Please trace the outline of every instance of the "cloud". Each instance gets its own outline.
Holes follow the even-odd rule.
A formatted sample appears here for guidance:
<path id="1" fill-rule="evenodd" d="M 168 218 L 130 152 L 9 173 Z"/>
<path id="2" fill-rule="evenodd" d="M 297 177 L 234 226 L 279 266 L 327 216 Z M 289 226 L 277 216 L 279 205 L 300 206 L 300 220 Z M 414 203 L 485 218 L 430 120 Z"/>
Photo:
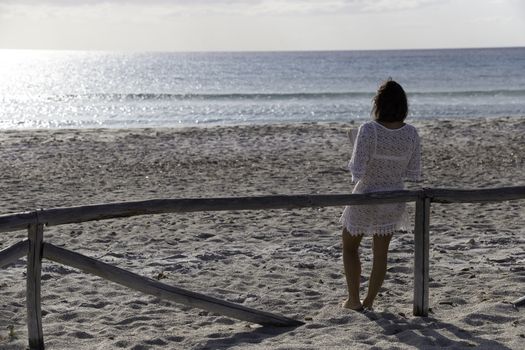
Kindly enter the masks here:
<path id="1" fill-rule="evenodd" d="M 21 8 L 27 6 L 35 6 L 41 10 L 48 8 L 55 10 L 60 9 L 69 9 L 73 11 L 77 8 L 107 9 L 108 7 L 123 8 L 142 8 L 146 10 L 162 8 L 173 15 L 198 15 L 207 14 L 230 15 L 295 15 L 338 14 L 345 13 L 350 14 L 368 12 L 385 12 L 409 10 L 435 3 L 441 3 L 437 0 L 325 0 L 321 1 L 317 0 L 150 0 L 146 2 L 138 0 L 14 0 L 0 0 L 0 6 L 5 10 L 10 8 Z"/>
<path id="2" fill-rule="evenodd" d="M 443 1 L 429 0 L 394 0 L 396 1 L 388 0 L 377 0 L 373 1 L 358 1 L 361 9 L 365 12 L 386 12 L 397 11 L 410 10 L 419 8 L 430 5 L 439 3 L 443 3 Z"/>
<path id="3" fill-rule="evenodd" d="M 488 25 L 504 25 L 508 24 L 512 22 L 513 18 L 509 16 L 488 16 L 486 17 L 481 17 L 472 19 L 468 22 L 475 24 Z"/>

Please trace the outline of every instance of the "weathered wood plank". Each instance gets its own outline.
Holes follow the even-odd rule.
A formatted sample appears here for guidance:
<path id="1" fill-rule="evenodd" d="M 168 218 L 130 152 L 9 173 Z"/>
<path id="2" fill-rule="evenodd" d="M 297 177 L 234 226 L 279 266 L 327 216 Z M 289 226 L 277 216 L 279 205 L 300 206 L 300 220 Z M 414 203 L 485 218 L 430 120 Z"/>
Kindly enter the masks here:
<path id="1" fill-rule="evenodd" d="M 463 190 L 459 189 L 426 189 L 426 194 L 432 198 L 432 202 L 441 203 L 465 203 L 488 202 L 495 202 L 521 199 L 525 199 L 525 186 L 516 186 L 512 187 L 506 187 L 486 189 Z"/>
<path id="2" fill-rule="evenodd" d="M 43 234 L 43 224 L 31 224 L 28 230 L 29 246 L 27 264 L 27 290 L 26 294 L 27 306 L 27 320 L 29 344 L 30 349 L 44 349 L 44 344 L 42 326 L 41 303 L 41 269 Z"/>
<path id="3" fill-rule="evenodd" d="M 159 282 L 133 273 L 88 257 L 53 245 L 48 243 L 44 243 L 43 254 L 44 258 L 79 269 L 85 272 L 93 274 L 135 290 L 163 299 L 169 300 L 186 305 L 207 310 L 211 312 L 217 313 L 234 318 L 263 325 L 282 326 L 298 326 L 304 323 L 290 318 L 262 311 L 257 310 L 176 287 L 167 285 Z"/>
<path id="4" fill-rule="evenodd" d="M 422 190 L 415 191 L 397 191 L 362 194 L 297 195 L 256 196 L 252 197 L 168 199 L 161 199 L 133 202 L 114 203 L 64 208 L 56 208 L 39 211 L 40 223 L 53 225 L 151 214 L 204 211 L 253 210 L 276 209 L 292 209 L 316 207 L 373 204 L 414 201 Z M 488 202 L 521 199 L 525 199 L 525 186 L 470 190 L 446 189 L 426 189 L 425 193 L 436 203 Z M 30 224 L 35 222 L 36 212 L 27 212 L 0 216 L 0 232 L 17 230 L 25 228 Z"/>
<path id="5" fill-rule="evenodd" d="M 429 281 L 429 228 L 430 206 L 430 198 L 422 196 L 416 202 L 414 241 L 415 256 L 414 259 L 414 287 L 413 314 L 416 316 L 428 316 L 429 289 L 428 285 Z"/>
<path id="6" fill-rule="evenodd" d="M 365 194 L 319 195 L 286 195 L 222 198 L 172 199 L 161 199 L 145 201 L 117 203 L 65 208 L 47 209 L 38 212 L 39 220 L 49 226 L 72 223 L 149 214 L 204 211 L 253 210 L 272 209 L 290 209 L 333 206 L 372 204 L 415 201 L 420 191 L 392 191 Z"/>
<path id="7" fill-rule="evenodd" d="M 29 240 L 23 240 L 1 251 L 0 252 L 0 268 L 1 268 L 11 263 L 28 254 Z"/>
<path id="8" fill-rule="evenodd" d="M 525 296 L 522 297 L 517 299 L 512 302 L 512 304 L 516 307 L 525 305 Z"/>
<path id="9" fill-rule="evenodd" d="M 31 223 L 36 223 L 36 217 L 35 212 L 25 212 L 21 213 L 9 214 L 4 215 L 0 215 L 0 232 L 4 232 L 20 230 L 25 230 Z"/>

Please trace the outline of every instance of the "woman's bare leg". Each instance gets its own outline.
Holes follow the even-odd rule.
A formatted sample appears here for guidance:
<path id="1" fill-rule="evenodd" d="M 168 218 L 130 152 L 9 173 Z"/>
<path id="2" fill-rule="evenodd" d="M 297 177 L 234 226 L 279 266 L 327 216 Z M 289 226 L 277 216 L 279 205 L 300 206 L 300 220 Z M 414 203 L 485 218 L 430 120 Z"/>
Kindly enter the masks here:
<path id="1" fill-rule="evenodd" d="M 372 308 L 374 300 L 382 285 L 386 274 L 388 249 L 393 234 L 388 235 L 373 235 L 373 264 L 368 287 L 368 292 L 366 297 L 363 301 L 363 307 L 368 308 Z"/>
<path id="2" fill-rule="evenodd" d="M 362 237 L 362 235 L 356 236 L 350 235 L 345 227 L 342 234 L 343 248 L 343 260 L 348 292 L 348 299 L 343 303 L 343 307 L 355 310 L 363 309 L 362 308 L 361 302 L 359 297 L 361 266 L 359 255 L 359 248 Z"/>

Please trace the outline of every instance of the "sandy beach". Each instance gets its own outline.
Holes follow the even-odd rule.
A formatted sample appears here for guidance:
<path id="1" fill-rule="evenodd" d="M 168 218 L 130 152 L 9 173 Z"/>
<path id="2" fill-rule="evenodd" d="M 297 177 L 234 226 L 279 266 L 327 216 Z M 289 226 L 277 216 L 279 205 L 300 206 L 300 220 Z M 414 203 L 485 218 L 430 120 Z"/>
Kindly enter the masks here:
<path id="1" fill-rule="evenodd" d="M 175 286 L 304 321 L 306 325 L 292 329 L 264 327 L 157 299 L 44 259 L 42 271 L 42 299 L 44 340 L 48 349 L 405 349 L 523 349 L 525 338 L 525 307 L 516 310 L 510 302 L 525 295 L 525 200 L 485 204 L 433 204 L 430 221 L 430 315 L 426 318 L 412 316 L 413 278 L 413 234 L 400 232 L 392 240 L 387 277 L 373 311 L 360 313 L 340 308 L 347 292 L 343 273 L 339 218 L 342 208 L 164 214 L 50 227 L 43 232 L 46 241 Z M 346 166 L 352 150 L 346 132 L 358 122 L 167 129 L 16 130 L 0 132 L 0 214 L 47 208 L 160 198 L 228 197 L 270 194 L 312 194 L 349 193 L 352 187 Z M 456 119 L 415 120 L 423 142 L 424 181 L 407 187 L 483 188 L 525 185 L 525 118 Z M 25 294 L 25 258 L 0 271 L 0 349 L 25 349 L 27 345 Z M 371 264 L 370 237 L 362 246 L 363 284 L 365 288 Z M 1 234 L 0 250 L 27 237 L 25 230 Z"/>

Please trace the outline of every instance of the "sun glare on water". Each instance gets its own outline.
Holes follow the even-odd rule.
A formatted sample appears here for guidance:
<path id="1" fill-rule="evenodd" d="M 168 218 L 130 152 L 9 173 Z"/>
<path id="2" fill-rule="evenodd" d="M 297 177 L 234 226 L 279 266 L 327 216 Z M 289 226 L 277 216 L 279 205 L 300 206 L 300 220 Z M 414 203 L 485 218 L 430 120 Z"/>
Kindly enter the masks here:
<path id="1" fill-rule="evenodd" d="M 0 112 L 0 128 L 46 128 L 53 127 L 51 120 L 56 120 L 58 116 L 50 101 L 64 94 L 63 88 L 71 78 L 71 73 L 68 68 L 68 60 L 63 53 L 39 50 L 0 50 L 0 100 L 2 104 Z"/>

